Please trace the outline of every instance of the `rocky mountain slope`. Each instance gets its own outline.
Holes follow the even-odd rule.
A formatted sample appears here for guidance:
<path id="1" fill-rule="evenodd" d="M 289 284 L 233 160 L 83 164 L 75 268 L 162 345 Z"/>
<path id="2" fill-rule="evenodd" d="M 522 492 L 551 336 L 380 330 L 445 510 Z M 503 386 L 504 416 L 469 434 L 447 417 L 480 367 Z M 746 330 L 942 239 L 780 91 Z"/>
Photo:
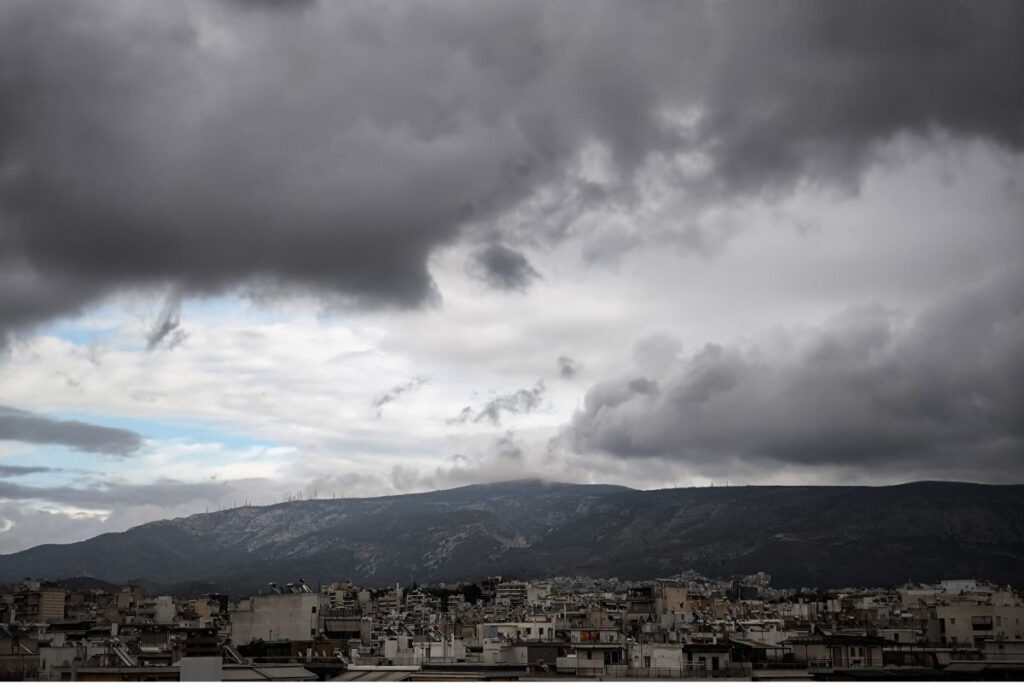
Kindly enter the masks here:
<path id="1" fill-rule="evenodd" d="M 970 575 L 1014 583 L 1024 579 L 1024 487 L 925 482 L 891 487 L 736 487 L 637 491 L 621 487 L 573 485 L 522 481 L 382 498 L 300 501 L 264 507 L 247 507 L 157 522 L 67 545 L 45 545 L 0 557 L 0 578 L 90 576 L 113 582 L 143 579 L 148 586 L 218 589 L 241 594 L 265 586 L 267 581 L 291 581 L 301 576 L 309 582 L 349 579 L 367 585 L 481 578 L 495 573 L 525 577 L 574 574 L 648 579 L 690 569 L 721 577 L 767 570 L 781 586 L 878 585 Z"/>

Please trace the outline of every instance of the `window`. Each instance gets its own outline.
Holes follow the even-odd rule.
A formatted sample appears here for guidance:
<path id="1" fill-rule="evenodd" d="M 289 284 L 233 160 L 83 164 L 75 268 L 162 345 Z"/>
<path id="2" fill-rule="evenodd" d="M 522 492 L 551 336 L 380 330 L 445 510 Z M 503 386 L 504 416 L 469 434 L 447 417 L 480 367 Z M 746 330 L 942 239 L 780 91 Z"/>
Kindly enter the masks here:
<path id="1" fill-rule="evenodd" d="M 951 625 L 956 623 L 956 619 L 954 618 L 950 618 L 950 623 Z"/>
<path id="2" fill-rule="evenodd" d="M 644 656 L 644 668 L 650 668 L 651 664 L 651 657 L 649 656 Z"/>

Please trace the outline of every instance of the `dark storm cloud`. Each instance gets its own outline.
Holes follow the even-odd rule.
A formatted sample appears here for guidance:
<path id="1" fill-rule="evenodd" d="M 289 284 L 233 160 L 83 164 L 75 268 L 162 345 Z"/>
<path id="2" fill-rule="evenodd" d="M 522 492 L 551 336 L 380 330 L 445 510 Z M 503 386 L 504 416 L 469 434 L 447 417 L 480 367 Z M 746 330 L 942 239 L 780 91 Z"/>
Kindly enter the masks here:
<path id="1" fill-rule="evenodd" d="M 420 386 L 426 382 L 426 378 L 420 377 L 416 377 L 409 381 L 395 386 L 375 398 L 373 402 L 373 406 L 376 410 L 376 416 L 379 418 L 382 414 L 384 406 L 395 401 L 403 394 Z"/>
<path id="2" fill-rule="evenodd" d="M 788 343 L 785 353 L 773 348 L 744 348 L 709 345 L 676 363 L 659 379 L 628 377 L 594 385 L 562 437 L 577 452 L 603 452 L 624 458 L 657 457 L 684 463 L 699 472 L 713 473 L 724 468 L 766 470 L 783 466 L 854 467 L 871 472 L 901 471 L 905 476 L 932 476 L 945 472 L 954 476 L 995 480 L 1008 474 L 1019 477 L 1024 467 L 1024 346 L 1024 275 L 1002 275 L 925 312 L 908 324 L 880 306 L 853 309 L 809 336 Z"/>
<path id="3" fill-rule="evenodd" d="M 727 192 L 782 188 L 799 179 L 850 182 L 870 160 L 877 144 L 903 132 L 984 138 L 1018 150 L 1022 142 L 1023 7 L 1017 2 L 699 3 L 443 3 L 421 4 L 287 3 L 300 11 L 252 11 L 247 3 L 139 3 L 104 0 L 61 3 L 9 2 L 0 9 L 0 276 L 0 334 L 72 311 L 119 287 L 173 285 L 185 296 L 239 286 L 308 287 L 365 305 L 419 305 L 435 294 L 426 264 L 432 249 L 456 239 L 469 226 L 487 226 L 554 182 L 588 188 L 580 201 L 604 201 L 631 184 L 633 171 L 653 153 L 700 152 L 710 170 L 701 187 Z M 593 142 L 608 150 L 615 188 L 591 187 L 572 175 L 581 148 Z M 496 282 L 520 284 L 527 269 L 496 265 Z M 697 113 L 692 127 L 677 123 L 684 112 Z M 536 234 L 558 234 L 538 222 Z"/>
<path id="4" fill-rule="evenodd" d="M 57 420 L 0 405 L 0 440 L 9 440 L 40 444 L 62 445 L 77 450 L 116 456 L 128 456 L 133 454 L 143 446 L 143 439 L 138 433 L 123 429 L 105 427 L 74 420 Z"/>
<path id="5" fill-rule="evenodd" d="M 616 69 L 621 53 L 590 47 L 611 35 L 670 37 L 664 25 L 648 10 L 621 24 L 609 15 L 584 31 L 571 11 L 537 5 L 316 5 L 301 12 L 250 12 L 225 4 L 182 4 L 146 7 L 126 2 L 84 2 L 46 6 L 28 2 L 5 5 L 0 23 L 0 58 L 6 69 L 0 84 L 0 159 L 1 270 L 16 265 L 57 291 L 37 303 L 0 294 L 0 323 L 9 329 L 70 311 L 116 287 L 173 284 L 184 295 L 249 284 L 310 287 L 364 304 L 418 305 L 434 295 L 425 260 L 435 246 L 452 241 L 469 221 L 484 222 L 559 174 L 588 136 L 608 142 L 623 161 L 637 160 L 663 137 L 651 123 L 657 81 L 670 78 L 674 70 L 663 64 L 660 79 L 638 78 L 642 63 Z"/>
<path id="6" fill-rule="evenodd" d="M 569 379 L 577 375 L 582 368 L 582 364 L 578 361 L 566 356 L 562 356 L 557 359 L 556 363 L 560 378 Z"/>
<path id="7" fill-rule="evenodd" d="M 472 253 L 469 271 L 495 289 L 525 291 L 533 279 L 539 277 L 539 273 L 534 269 L 523 254 L 502 244 L 490 244 Z"/>
<path id="8" fill-rule="evenodd" d="M 515 414 L 525 414 L 533 411 L 540 406 L 541 401 L 546 391 L 546 387 L 543 381 L 539 381 L 532 389 L 521 389 L 511 393 L 498 396 L 488 402 L 478 410 L 474 411 L 471 407 L 467 406 L 454 418 L 447 420 L 448 424 L 463 424 L 470 421 L 476 423 L 486 420 L 495 425 L 500 425 L 502 413 Z"/>
<path id="9" fill-rule="evenodd" d="M 867 2 L 719 3 L 715 5 L 715 39 L 710 59 L 712 76 L 706 96 L 707 109 L 698 129 L 708 142 L 718 178 L 733 189 L 754 190 L 788 184 L 796 180 L 855 182 L 880 143 L 900 133 L 983 137 L 1018 151 L 1024 144 L 1024 90 L 1011 84 L 1024 67 L 1024 6 L 1015 2 L 978 3 L 913 1 L 897 3 L 872 0 Z"/>
<path id="10" fill-rule="evenodd" d="M 14 248 L 4 249 L 3 239 L 6 229 L 2 206 L 0 204 L 0 352 L 5 352 L 15 332 L 29 329 L 38 322 L 61 315 L 84 306 L 94 297 L 100 296 L 108 291 L 104 283 L 97 280 L 84 280 L 74 276 L 52 272 L 41 272 L 23 263 L 18 263 Z"/>

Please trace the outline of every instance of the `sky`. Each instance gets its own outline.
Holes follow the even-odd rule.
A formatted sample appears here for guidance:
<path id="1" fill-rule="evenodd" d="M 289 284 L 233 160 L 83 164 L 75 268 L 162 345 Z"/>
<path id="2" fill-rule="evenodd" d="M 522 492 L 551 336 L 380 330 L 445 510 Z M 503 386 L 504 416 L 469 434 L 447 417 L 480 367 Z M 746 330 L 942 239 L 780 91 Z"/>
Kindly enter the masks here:
<path id="1" fill-rule="evenodd" d="M 637 487 L 784 484 L 893 484 L 924 479 L 1024 484 L 1024 6 L 1018 2 L 429 2 L 223 1 L 159 3 L 108 0 L 12 1 L 0 9 L 0 552 L 78 540 L 161 518 L 292 499 L 387 495 L 528 477 Z"/>

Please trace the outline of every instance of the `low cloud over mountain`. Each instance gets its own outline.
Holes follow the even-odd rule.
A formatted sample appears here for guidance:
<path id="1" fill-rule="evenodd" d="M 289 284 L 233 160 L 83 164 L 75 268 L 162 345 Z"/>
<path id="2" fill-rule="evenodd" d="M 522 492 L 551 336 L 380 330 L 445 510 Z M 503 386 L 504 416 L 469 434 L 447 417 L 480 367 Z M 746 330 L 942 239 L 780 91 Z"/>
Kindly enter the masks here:
<path id="1" fill-rule="evenodd" d="M 1012 273 L 994 278 L 906 321 L 877 305 L 852 309 L 817 329 L 781 335 L 771 343 L 751 346 L 709 344 L 682 358 L 661 360 L 661 372 L 653 377 L 628 375 L 594 384 L 561 439 L 577 452 L 598 451 L 624 458 L 672 459 L 706 475 L 749 473 L 794 465 L 827 468 L 870 468 L 875 470 L 996 481 L 1020 471 L 1024 449 L 1024 346 L 1024 278 Z"/>

